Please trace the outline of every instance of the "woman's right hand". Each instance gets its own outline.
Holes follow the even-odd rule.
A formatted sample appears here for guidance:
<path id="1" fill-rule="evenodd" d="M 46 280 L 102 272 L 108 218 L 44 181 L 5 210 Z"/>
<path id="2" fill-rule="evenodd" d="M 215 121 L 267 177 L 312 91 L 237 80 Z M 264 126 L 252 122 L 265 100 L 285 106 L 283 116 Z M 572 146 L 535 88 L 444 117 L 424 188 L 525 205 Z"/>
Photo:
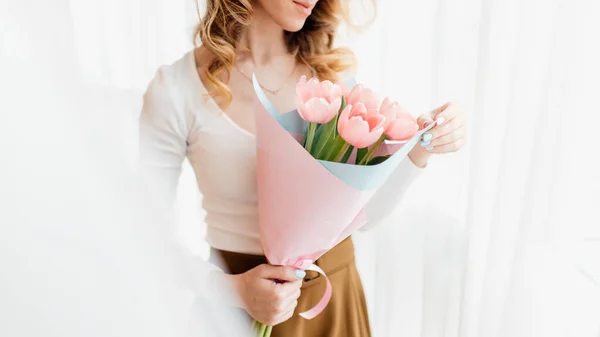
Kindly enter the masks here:
<path id="1" fill-rule="evenodd" d="M 229 284 L 231 285 L 238 295 L 241 301 L 240 305 L 251 317 L 260 322 L 267 325 L 273 326 L 283 322 L 291 318 L 297 305 L 301 287 L 305 272 L 291 267 L 262 264 L 242 274 L 234 275 L 225 275 Z"/>

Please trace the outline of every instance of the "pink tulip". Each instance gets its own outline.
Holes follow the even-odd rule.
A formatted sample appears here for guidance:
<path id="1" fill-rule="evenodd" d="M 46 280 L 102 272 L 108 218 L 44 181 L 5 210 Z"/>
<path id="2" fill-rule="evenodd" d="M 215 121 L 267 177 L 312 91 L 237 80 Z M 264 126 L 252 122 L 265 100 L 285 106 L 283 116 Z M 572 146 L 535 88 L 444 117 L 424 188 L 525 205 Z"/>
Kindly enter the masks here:
<path id="1" fill-rule="evenodd" d="M 379 97 L 373 90 L 366 88 L 361 84 L 356 84 L 349 93 L 347 99 L 347 104 L 355 105 L 360 102 L 366 106 L 367 111 L 379 110 Z"/>
<path id="2" fill-rule="evenodd" d="M 338 122 L 338 131 L 341 137 L 349 144 L 357 148 L 365 148 L 375 143 L 383 134 L 385 122 L 385 117 L 376 110 L 367 111 L 367 107 L 362 102 L 355 105 L 347 105 L 340 115 Z"/>
<path id="3" fill-rule="evenodd" d="M 400 106 L 398 102 L 393 102 L 386 97 L 381 105 L 380 112 L 385 118 L 385 128 L 384 132 L 391 140 L 398 141 L 404 141 L 413 137 L 418 130 L 418 125 L 414 117 L 410 113 Z"/>
<path id="4" fill-rule="evenodd" d="M 317 78 L 312 78 L 307 81 L 306 76 L 302 76 L 296 86 L 296 92 L 299 98 L 297 106 L 299 114 L 303 120 L 313 123 L 325 124 L 332 120 L 337 114 L 341 106 L 342 90 L 338 85 L 334 84 L 330 81 L 326 81 L 320 82 Z"/>

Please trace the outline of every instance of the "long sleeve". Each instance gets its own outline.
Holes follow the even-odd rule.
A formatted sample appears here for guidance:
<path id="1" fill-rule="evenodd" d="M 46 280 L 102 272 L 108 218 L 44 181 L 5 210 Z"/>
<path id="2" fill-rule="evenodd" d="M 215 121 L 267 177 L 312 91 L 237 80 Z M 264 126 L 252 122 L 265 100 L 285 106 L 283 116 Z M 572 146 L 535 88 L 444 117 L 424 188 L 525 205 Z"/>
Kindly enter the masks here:
<path id="1" fill-rule="evenodd" d="M 191 122 L 185 111 L 185 103 L 184 98 L 174 99 L 176 91 L 167 70 L 163 69 L 158 71 L 155 77 L 151 82 L 144 96 L 139 125 L 139 168 L 141 193 L 145 202 L 142 212 L 142 219 L 156 223 L 160 226 L 174 259 L 174 265 L 185 287 L 191 290 L 198 295 L 210 299 L 215 297 L 214 290 L 208 287 L 208 277 L 210 272 L 221 272 L 215 266 L 194 255 L 180 244 L 175 238 L 174 219 L 172 208 L 183 161 L 186 157 L 188 132 Z"/>
<path id="2" fill-rule="evenodd" d="M 425 169 L 416 166 L 407 156 L 399 165 L 391 175 L 386 183 L 380 188 L 369 202 L 365 208 L 365 212 L 367 217 L 367 223 L 361 230 L 367 230 L 372 228 L 389 216 L 400 203 L 406 192 L 414 181 Z"/>
<path id="3" fill-rule="evenodd" d="M 397 208 L 406 192 L 414 181 L 415 181 L 425 169 L 416 166 L 407 156 L 399 165 L 386 182 L 376 193 L 365 207 L 365 214 L 367 218 L 367 224 L 359 230 L 364 231 L 371 229 L 391 215 L 393 211 Z M 349 88 L 358 83 L 352 74 L 346 74 L 344 84 Z"/>
<path id="4" fill-rule="evenodd" d="M 140 134 L 139 155 L 140 173 L 146 186 L 151 190 L 153 199 L 162 207 L 169 207 L 175 198 L 178 180 L 181 172 L 181 166 L 186 154 L 187 125 L 185 116 L 177 109 L 176 104 L 171 95 L 168 79 L 164 72 L 159 70 L 144 95 L 142 111 L 140 118 L 139 130 Z"/>

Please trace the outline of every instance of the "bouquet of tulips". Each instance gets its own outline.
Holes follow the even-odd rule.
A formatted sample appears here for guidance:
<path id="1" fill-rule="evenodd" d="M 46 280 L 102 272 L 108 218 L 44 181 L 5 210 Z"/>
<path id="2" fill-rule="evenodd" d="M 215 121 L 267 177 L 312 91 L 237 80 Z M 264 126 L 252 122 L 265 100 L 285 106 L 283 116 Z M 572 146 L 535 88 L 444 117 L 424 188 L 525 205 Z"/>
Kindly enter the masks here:
<path id="1" fill-rule="evenodd" d="M 360 84 L 355 85 L 350 91 L 344 84 L 337 85 L 329 81 L 321 82 L 315 78 L 308 80 L 303 76 L 297 84 L 298 106 L 298 113 L 301 118 L 308 123 L 308 130 L 305 138 L 304 147 L 314 158 L 323 160 L 347 163 L 356 147 L 357 151 L 354 163 L 358 165 L 378 164 L 388 158 L 384 156 L 373 158 L 386 139 L 396 142 L 403 142 L 408 140 L 416 134 L 418 127 L 415 118 L 398 104 L 386 97 L 381 104 L 376 93 Z"/>
<path id="2" fill-rule="evenodd" d="M 388 97 L 381 102 L 376 93 L 360 84 L 351 86 L 302 77 L 297 84 L 297 110 L 283 114 L 277 112 L 254 77 L 255 101 L 258 201 L 261 245 L 270 264 L 290 266 L 320 273 L 326 279 L 326 291 L 315 307 L 298 315 L 311 320 L 327 306 L 333 290 L 327 276 L 314 262 L 321 256 L 367 222 L 369 217 L 363 210 L 373 195 L 384 183 L 419 140 L 435 123 L 419 131 L 415 118 Z M 258 322 L 253 322 L 257 336 L 269 336 L 272 328 Z"/>

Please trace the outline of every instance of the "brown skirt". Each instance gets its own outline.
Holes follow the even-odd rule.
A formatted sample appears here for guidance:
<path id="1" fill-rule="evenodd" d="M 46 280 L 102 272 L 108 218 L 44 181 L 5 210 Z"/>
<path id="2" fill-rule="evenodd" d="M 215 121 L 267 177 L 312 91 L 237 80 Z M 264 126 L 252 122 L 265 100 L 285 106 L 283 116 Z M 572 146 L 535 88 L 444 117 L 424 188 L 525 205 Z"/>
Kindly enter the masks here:
<path id="1" fill-rule="evenodd" d="M 333 293 L 330 302 L 323 312 L 313 319 L 308 321 L 297 314 L 312 308 L 320 300 L 325 290 L 325 279 L 316 272 L 308 271 L 303 283 L 295 314 L 291 319 L 274 327 L 272 331 L 272 337 L 367 337 L 371 336 L 365 297 L 359 275 L 355 265 L 354 248 L 351 238 L 347 238 L 320 258 L 315 264 L 324 270 L 332 283 Z M 265 256 L 250 255 L 212 249 L 211 254 L 211 260 L 215 263 L 220 260 L 225 264 L 224 268 L 232 274 L 237 274 L 245 272 L 261 264 L 267 263 Z"/>

